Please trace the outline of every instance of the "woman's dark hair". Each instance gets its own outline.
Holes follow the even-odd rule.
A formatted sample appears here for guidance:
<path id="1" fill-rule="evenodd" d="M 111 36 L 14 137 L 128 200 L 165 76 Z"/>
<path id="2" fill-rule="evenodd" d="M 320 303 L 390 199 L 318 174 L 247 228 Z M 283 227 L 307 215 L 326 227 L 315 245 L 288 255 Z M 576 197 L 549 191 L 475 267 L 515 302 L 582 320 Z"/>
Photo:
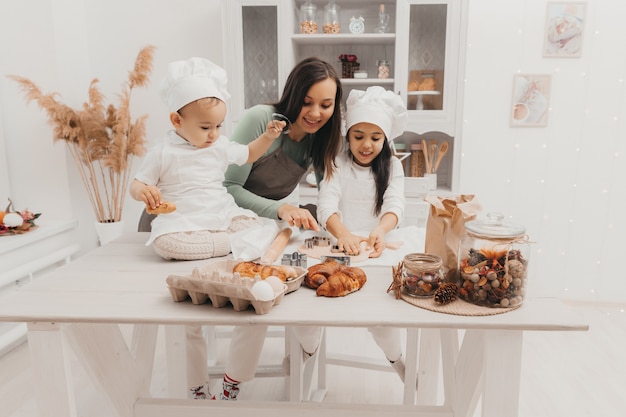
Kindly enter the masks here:
<path id="1" fill-rule="evenodd" d="M 311 155 L 313 166 L 318 174 L 331 178 L 333 172 L 334 160 L 341 147 L 341 126 L 342 88 L 340 80 L 332 65 L 316 57 L 311 57 L 303 60 L 296 65 L 289 75 L 279 101 L 273 105 L 278 112 L 283 114 L 291 120 L 295 120 L 299 115 L 304 104 L 306 95 L 311 87 L 316 83 L 330 78 L 334 80 L 337 86 L 333 114 L 328 122 L 315 133 L 315 140 L 311 149 Z"/>

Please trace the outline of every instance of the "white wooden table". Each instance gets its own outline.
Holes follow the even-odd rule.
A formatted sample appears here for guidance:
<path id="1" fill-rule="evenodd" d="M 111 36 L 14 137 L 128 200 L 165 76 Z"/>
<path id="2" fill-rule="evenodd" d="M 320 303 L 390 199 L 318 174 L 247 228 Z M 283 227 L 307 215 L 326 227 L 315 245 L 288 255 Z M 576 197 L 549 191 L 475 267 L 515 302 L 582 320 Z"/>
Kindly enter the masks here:
<path id="1" fill-rule="evenodd" d="M 187 302 L 173 303 L 164 279 L 170 274 L 188 274 L 194 266 L 208 261 L 166 262 L 157 257 L 150 248 L 143 245 L 145 234 L 133 234 L 114 241 L 50 273 L 45 280 L 36 281 L 0 299 L 0 321 L 28 322 L 28 337 L 36 376 L 35 389 L 42 417 L 76 416 L 67 356 L 70 346 L 121 417 L 189 417 L 226 414 L 232 416 L 324 415 L 361 416 L 387 415 L 410 416 L 472 416 L 478 402 L 482 397 L 482 415 L 486 417 L 516 417 L 518 412 L 520 371 L 522 364 L 522 336 L 524 331 L 586 331 L 587 324 L 554 299 L 529 299 L 517 310 L 495 316 L 469 317 L 440 314 L 417 308 L 386 293 L 391 277 L 389 268 L 367 267 L 368 282 L 360 291 L 340 299 L 317 297 L 311 289 L 303 288 L 288 295 L 266 315 L 256 315 L 252 309 L 237 313 L 231 307 L 214 308 L 209 304 L 199 306 Z M 149 390 L 158 326 L 175 328 L 182 324 L 225 325 L 316 326 L 355 327 L 393 326 L 407 329 L 407 372 L 404 405 L 340 404 L 291 401 L 287 402 L 246 402 L 198 401 L 168 398 L 151 398 Z M 418 337 L 420 330 L 440 335 L 445 402 L 442 406 L 416 404 L 414 384 L 418 367 Z M 127 346 L 118 324 L 135 324 L 138 331 L 131 346 Z M 420 387 L 430 382 L 420 374 Z M 465 331 L 461 343 L 458 337 L 460 330 Z"/>

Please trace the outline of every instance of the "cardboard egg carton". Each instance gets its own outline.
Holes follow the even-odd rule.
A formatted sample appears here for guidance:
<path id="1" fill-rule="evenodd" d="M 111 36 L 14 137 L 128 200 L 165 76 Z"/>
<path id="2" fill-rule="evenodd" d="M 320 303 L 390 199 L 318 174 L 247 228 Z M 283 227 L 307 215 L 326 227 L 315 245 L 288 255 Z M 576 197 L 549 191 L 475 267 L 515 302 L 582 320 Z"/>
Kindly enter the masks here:
<path id="1" fill-rule="evenodd" d="M 302 268 L 295 268 L 299 275 L 295 278 L 284 283 L 280 289 L 274 288 L 274 298 L 270 300 L 258 300 L 251 291 L 253 285 L 262 279 L 258 276 L 253 278 L 242 277 L 237 273 L 232 274 L 233 266 L 240 261 L 227 260 L 211 262 L 199 268 L 194 268 L 190 276 L 171 275 L 167 277 L 166 282 L 173 300 L 177 302 L 184 301 L 190 298 L 193 304 L 205 304 L 209 299 L 213 307 L 221 308 L 230 303 L 235 311 L 244 311 L 252 304 L 256 314 L 267 314 L 273 306 L 280 304 L 284 295 L 299 288 L 307 271 Z"/>

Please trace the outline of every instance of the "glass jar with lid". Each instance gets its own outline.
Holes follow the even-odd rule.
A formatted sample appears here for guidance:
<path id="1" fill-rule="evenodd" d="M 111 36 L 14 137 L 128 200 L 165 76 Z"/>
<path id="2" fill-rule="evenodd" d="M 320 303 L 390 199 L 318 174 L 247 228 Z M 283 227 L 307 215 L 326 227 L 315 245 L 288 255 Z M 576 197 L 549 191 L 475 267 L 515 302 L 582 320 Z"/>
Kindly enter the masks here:
<path id="1" fill-rule="evenodd" d="M 341 29 L 340 20 L 340 14 L 339 16 L 340 7 L 336 4 L 334 0 L 330 0 L 328 4 L 325 6 L 324 10 L 323 33 L 328 34 L 336 34 L 340 33 Z"/>
<path id="2" fill-rule="evenodd" d="M 459 272 L 460 276 L 459 297 L 471 303 L 482 306 L 498 308 L 505 308 L 518 306 L 523 302 L 526 292 L 527 273 L 530 249 L 524 226 L 503 221 L 504 217 L 501 213 L 489 213 L 486 220 L 475 220 L 465 223 L 466 233 L 459 243 Z"/>
<path id="3" fill-rule="evenodd" d="M 402 278 L 402 287 L 404 292 L 408 295 L 415 297 L 431 297 L 444 281 L 444 272 L 442 266 L 442 259 L 438 256 L 432 254 L 422 253 L 413 253 L 405 256 L 401 264 Z"/>
<path id="4" fill-rule="evenodd" d="M 314 34 L 318 32 L 318 24 L 316 18 L 317 6 L 311 3 L 311 0 L 307 0 L 304 4 L 301 5 L 300 10 L 299 20 L 300 24 L 300 32 L 303 34 Z"/>

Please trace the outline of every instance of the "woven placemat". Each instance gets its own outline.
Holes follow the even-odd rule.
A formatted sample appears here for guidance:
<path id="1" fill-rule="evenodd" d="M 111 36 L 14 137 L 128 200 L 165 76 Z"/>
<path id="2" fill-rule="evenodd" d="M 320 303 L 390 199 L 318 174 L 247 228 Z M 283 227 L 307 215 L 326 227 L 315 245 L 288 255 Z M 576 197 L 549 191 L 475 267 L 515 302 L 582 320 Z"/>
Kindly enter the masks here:
<path id="1" fill-rule="evenodd" d="M 447 304 L 441 305 L 435 302 L 433 297 L 423 298 L 419 298 L 408 295 L 403 291 L 400 295 L 401 299 L 415 306 L 432 311 L 441 313 L 465 316 L 484 316 L 502 314 L 519 308 L 521 304 L 513 307 L 501 308 L 491 308 L 472 304 L 460 299 L 454 301 Z"/>

